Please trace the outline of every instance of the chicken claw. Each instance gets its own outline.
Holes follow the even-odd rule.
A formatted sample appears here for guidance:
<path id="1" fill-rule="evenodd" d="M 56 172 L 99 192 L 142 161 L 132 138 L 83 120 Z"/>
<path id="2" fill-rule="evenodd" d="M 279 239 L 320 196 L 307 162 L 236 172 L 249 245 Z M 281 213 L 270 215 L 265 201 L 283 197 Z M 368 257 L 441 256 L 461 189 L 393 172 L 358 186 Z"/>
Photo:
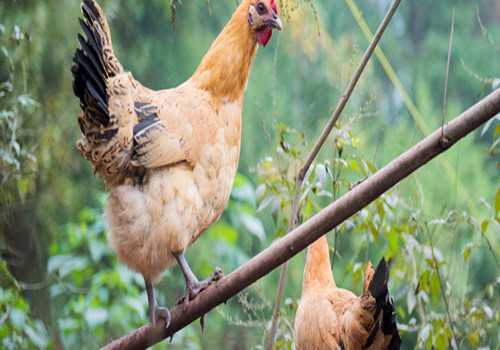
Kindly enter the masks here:
<path id="1" fill-rule="evenodd" d="M 223 276 L 222 270 L 218 267 L 216 267 L 211 277 L 208 278 L 202 281 L 198 281 L 198 280 L 192 271 L 184 256 L 181 252 L 180 254 L 174 254 L 180 268 L 183 273 L 185 279 L 186 287 L 186 293 L 177 303 L 177 305 L 187 305 L 190 301 L 194 299 L 202 292 L 215 282 L 219 281 Z M 202 334 L 204 331 L 204 314 L 200 319 L 201 328 Z"/>
<path id="2" fill-rule="evenodd" d="M 166 330 L 169 326 L 171 322 L 171 315 L 170 311 L 166 308 L 164 307 L 156 306 L 154 309 L 152 314 L 150 315 L 151 323 L 154 327 L 159 322 L 165 322 L 165 328 Z"/>
<path id="3" fill-rule="evenodd" d="M 178 300 L 177 305 L 186 305 L 197 296 L 206 289 L 212 284 L 220 280 L 224 275 L 222 269 L 218 267 L 215 268 L 212 276 L 202 281 L 198 281 L 190 269 L 183 255 L 180 255 L 178 259 L 179 264 L 184 274 L 186 282 L 186 293 L 183 297 Z M 204 335 L 204 319 L 205 315 L 201 315 L 200 320 L 201 331 Z M 186 271 L 183 269 L 186 268 Z"/>
<path id="4" fill-rule="evenodd" d="M 214 271 L 210 277 L 204 280 L 199 281 L 195 278 L 191 279 L 186 278 L 186 293 L 177 303 L 177 305 L 186 304 L 190 301 L 194 299 L 202 292 L 206 289 L 212 284 L 220 280 L 224 275 L 222 271 L 219 267 L 215 267 Z"/>
<path id="5" fill-rule="evenodd" d="M 224 276 L 222 271 L 219 267 L 215 267 L 214 271 L 210 277 L 200 282 L 195 282 L 195 283 L 188 286 L 188 288 L 189 300 L 193 300 L 196 296 L 206 289 L 212 284 L 220 280 Z"/>

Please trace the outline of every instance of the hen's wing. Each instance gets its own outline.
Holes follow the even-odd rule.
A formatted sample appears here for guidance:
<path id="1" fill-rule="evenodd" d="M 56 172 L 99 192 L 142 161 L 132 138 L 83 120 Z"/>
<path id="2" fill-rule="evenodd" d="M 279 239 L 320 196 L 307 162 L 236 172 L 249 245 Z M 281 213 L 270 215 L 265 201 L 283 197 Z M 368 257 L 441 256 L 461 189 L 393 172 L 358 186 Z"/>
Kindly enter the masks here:
<path id="1" fill-rule="evenodd" d="M 185 154 L 182 147 L 183 141 L 183 137 L 174 132 L 167 127 L 164 120 L 160 119 L 158 112 L 158 108 L 153 104 L 149 104 L 136 102 L 134 106 L 138 118 L 138 122 L 133 129 L 133 150 L 131 160 L 131 164 L 137 167 L 154 168 L 180 162 L 186 160 Z"/>

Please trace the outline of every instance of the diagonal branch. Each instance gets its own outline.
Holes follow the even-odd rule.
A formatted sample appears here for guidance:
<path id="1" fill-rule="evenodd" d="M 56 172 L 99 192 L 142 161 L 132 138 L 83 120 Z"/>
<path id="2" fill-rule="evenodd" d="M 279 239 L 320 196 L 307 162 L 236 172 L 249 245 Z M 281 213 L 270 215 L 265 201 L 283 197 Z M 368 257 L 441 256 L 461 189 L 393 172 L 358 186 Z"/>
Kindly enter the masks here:
<path id="1" fill-rule="evenodd" d="M 217 306 L 223 303 L 297 254 L 324 234 L 333 229 L 365 207 L 409 175 L 446 150 L 500 112 L 500 87 L 443 127 L 444 139 L 440 128 L 388 164 L 383 168 L 335 201 L 284 237 L 275 241 L 272 245 L 210 287 L 188 304 L 178 306 L 172 310 L 172 322 L 167 330 L 163 330 L 160 322 L 155 328 L 150 325 L 144 326 L 121 338 L 105 346 L 102 350 L 115 350 L 143 349 L 163 340 L 191 323 Z"/>

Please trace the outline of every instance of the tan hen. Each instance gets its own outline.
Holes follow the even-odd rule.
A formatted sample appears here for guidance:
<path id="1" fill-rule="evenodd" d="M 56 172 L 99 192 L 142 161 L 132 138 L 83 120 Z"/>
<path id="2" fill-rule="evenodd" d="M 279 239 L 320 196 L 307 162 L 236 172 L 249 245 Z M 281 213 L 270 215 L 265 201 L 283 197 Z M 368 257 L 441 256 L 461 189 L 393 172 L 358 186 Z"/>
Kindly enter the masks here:
<path id="1" fill-rule="evenodd" d="M 395 350 L 400 348 L 401 340 L 398 333 L 393 302 L 389 295 L 387 285 L 389 274 L 388 265 L 383 258 L 374 272 L 370 263 L 366 267 L 363 294 L 359 297 L 350 291 L 336 287 L 331 268 L 327 238 L 323 236 L 308 248 L 304 275 L 302 295 L 295 319 L 295 341 L 297 350 L 324 350 L 335 349 L 358 350 L 364 349 L 379 350 Z"/>
<path id="2" fill-rule="evenodd" d="M 154 91 L 141 85 L 129 72 L 125 71 L 113 52 L 110 30 L 102 11 L 94 0 L 82 0 L 83 19 L 79 20 L 85 36 L 77 35 L 81 46 L 76 52 L 72 70 L 74 77 L 74 92 L 79 99 L 82 110 L 79 121 L 83 136 L 78 145 L 80 151 L 104 181 L 110 192 L 106 209 L 110 241 L 121 260 L 144 276 L 152 323 L 159 317 L 169 320 L 168 309 L 157 307 L 152 283 L 158 279 L 163 271 L 177 261 L 185 277 L 187 291 L 186 300 L 193 298 L 219 276 L 218 272 L 210 279 L 199 283 L 183 256 L 184 252 L 206 229 L 220 217 L 227 203 L 239 160 L 243 99 L 251 64 L 256 52 L 257 44 L 266 45 L 271 37 L 273 29 L 282 29 L 275 0 L 243 0 L 194 73 L 186 82 L 173 89 Z"/>

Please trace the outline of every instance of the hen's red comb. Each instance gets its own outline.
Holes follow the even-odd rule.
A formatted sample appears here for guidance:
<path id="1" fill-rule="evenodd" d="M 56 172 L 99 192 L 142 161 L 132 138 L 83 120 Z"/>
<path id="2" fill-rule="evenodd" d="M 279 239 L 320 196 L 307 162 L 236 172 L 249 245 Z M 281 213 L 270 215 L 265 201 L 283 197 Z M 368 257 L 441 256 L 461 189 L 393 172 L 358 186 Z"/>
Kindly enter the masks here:
<path id="1" fill-rule="evenodd" d="M 271 0 L 270 3 L 271 7 L 277 15 L 278 11 L 277 7 L 276 2 L 275 0 Z"/>

